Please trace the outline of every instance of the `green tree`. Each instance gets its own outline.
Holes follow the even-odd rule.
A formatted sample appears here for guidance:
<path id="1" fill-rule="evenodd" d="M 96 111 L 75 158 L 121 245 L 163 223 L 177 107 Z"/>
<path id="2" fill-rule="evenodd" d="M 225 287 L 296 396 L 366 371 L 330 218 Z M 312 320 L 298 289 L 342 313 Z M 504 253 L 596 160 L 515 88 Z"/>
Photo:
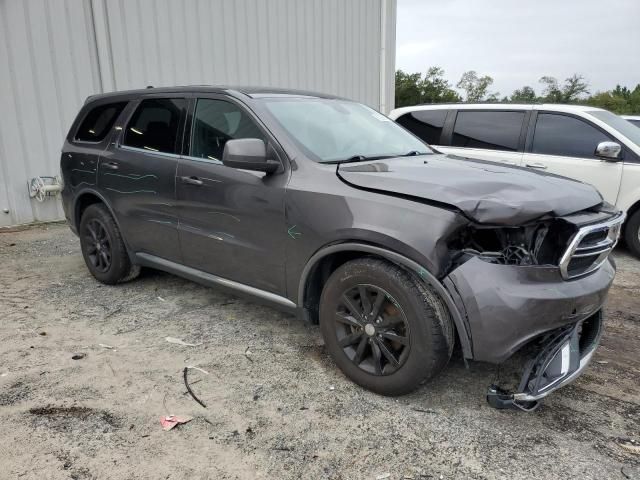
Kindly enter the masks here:
<path id="1" fill-rule="evenodd" d="M 427 71 L 424 77 L 419 73 L 409 74 L 401 70 L 396 71 L 395 103 L 397 108 L 398 107 L 427 103 L 460 102 L 461 98 L 451 87 L 450 83 L 444 78 L 444 70 L 439 67 L 430 67 Z"/>
<path id="2" fill-rule="evenodd" d="M 439 67 L 430 67 L 420 85 L 423 103 L 432 103 L 455 102 L 461 101 L 460 96 L 452 89 L 450 84 L 444 77 L 445 71 Z"/>
<path id="3" fill-rule="evenodd" d="M 395 103 L 396 107 L 415 105 L 421 103 L 421 92 L 420 90 L 421 74 L 417 73 L 409 74 L 401 70 L 397 70 L 395 76 Z"/>
<path id="4" fill-rule="evenodd" d="M 582 75 L 575 74 L 566 79 L 564 85 L 560 86 L 556 77 L 544 76 L 540 78 L 539 82 L 546 86 L 543 91 L 543 100 L 549 103 L 569 103 L 576 102 L 581 96 L 589 93 L 588 84 Z"/>
<path id="5" fill-rule="evenodd" d="M 488 96 L 488 89 L 493 82 L 493 78 L 489 76 L 478 76 L 476 71 L 471 70 L 471 71 L 464 72 L 459 82 L 457 83 L 456 87 L 465 91 L 466 95 L 465 102 L 480 102 Z M 494 101 L 498 97 L 498 93 L 490 94 L 489 97 Z"/>
<path id="6" fill-rule="evenodd" d="M 616 95 L 611 91 L 604 92 L 598 92 L 586 99 L 585 103 L 592 106 L 605 109 L 618 114 L 630 113 L 627 108 L 628 104 L 627 100 L 624 97 Z"/>
<path id="7" fill-rule="evenodd" d="M 537 96 L 535 90 L 529 86 L 525 86 L 520 89 L 517 89 L 514 91 L 509 99 L 510 102 L 519 103 L 535 103 L 537 100 Z"/>
<path id="8" fill-rule="evenodd" d="M 610 91 L 599 92 L 585 99 L 582 103 L 593 106 L 605 109 L 618 114 L 636 114 L 640 113 L 640 83 L 632 91 L 626 87 L 616 86 L 616 88 Z"/>

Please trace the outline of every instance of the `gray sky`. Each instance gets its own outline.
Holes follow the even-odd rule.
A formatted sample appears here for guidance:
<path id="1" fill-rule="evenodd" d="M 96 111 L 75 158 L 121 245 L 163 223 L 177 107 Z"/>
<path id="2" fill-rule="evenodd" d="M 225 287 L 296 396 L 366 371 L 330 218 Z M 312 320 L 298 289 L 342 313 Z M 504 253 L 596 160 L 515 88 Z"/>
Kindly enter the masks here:
<path id="1" fill-rule="evenodd" d="M 614 88 L 617 83 L 633 88 L 640 80 L 640 0 L 398 0 L 396 68 L 411 72 L 423 72 L 430 66 L 439 66 L 445 69 L 445 75 L 454 86 L 464 71 L 471 70 L 494 77 L 491 92 L 499 91 L 501 95 L 510 95 L 514 89 L 527 84 L 540 93 L 539 78 L 544 75 L 554 76 L 561 81 L 574 73 L 582 73 L 589 82 L 592 92 Z"/>

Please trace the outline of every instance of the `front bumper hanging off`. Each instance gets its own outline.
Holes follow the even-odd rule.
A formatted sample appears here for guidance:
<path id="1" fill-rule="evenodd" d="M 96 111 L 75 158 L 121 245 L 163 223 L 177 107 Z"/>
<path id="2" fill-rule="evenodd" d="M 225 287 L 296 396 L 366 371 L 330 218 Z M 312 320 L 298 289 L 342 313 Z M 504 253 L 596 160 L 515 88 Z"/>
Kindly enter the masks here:
<path id="1" fill-rule="evenodd" d="M 495 385 L 488 387 L 487 400 L 492 407 L 500 409 L 519 409 L 527 411 L 533 410 L 539 406 L 540 400 L 555 390 L 569 383 L 579 376 L 589 363 L 599 343 L 602 333 L 602 311 L 600 310 L 588 318 L 575 324 L 560 328 L 551 332 L 544 337 L 541 348 L 535 357 L 529 360 L 526 365 L 517 391 L 513 393 L 508 392 Z"/>

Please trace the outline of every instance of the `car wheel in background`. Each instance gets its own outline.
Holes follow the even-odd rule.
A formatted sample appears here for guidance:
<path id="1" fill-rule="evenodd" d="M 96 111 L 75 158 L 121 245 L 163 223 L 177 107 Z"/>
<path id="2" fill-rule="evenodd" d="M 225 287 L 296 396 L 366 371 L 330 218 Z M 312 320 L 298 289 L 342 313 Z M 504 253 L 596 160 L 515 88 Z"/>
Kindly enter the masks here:
<path id="1" fill-rule="evenodd" d="M 323 290 L 320 301 L 320 325 L 326 346 L 339 368 L 352 380 L 363 387 L 380 394 L 393 396 L 409 393 L 426 380 L 436 375 L 448 363 L 454 344 L 454 330 L 448 311 L 438 296 L 410 274 L 401 268 L 386 261 L 374 258 L 364 258 L 345 263 L 332 273 Z"/>
<path id="2" fill-rule="evenodd" d="M 629 218 L 625 227 L 625 240 L 628 247 L 632 254 L 639 258 L 640 258 L 640 210 L 638 210 Z"/>
<path id="3" fill-rule="evenodd" d="M 107 284 L 114 284 L 133 279 L 139 274 L 140 268 L 131 264 L 120 232 L 111 214 L 103 204 L 92 204 L 84 211 L 80 222 L 79 233 L 82 253 L 86 264 L 92 275 L 101 282 Z"/>

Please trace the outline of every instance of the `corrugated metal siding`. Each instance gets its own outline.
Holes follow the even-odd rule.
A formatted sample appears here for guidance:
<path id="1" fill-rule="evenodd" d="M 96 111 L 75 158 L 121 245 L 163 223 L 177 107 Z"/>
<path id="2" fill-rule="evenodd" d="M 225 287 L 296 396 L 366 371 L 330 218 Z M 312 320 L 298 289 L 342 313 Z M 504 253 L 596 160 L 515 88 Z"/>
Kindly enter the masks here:
<path id="1" fill-rule="evenodd" d="M 9 215 L 0 212 L 0 225 L 61 218 L 63 213 L 56 202 L 37 203 L 27 198 L 26 182 L 35 175 L 53 175 L 58 172 L 59 150 L 64 136 L 83 100 L 92 93 L 133 88 L 190 84 L 256 85 L 306 89 L 341 95 L 389 112 L 393 106 L 396 0 L 48 0 L 0 0 L 0 186 L 0 209 L 10 209 Z"/>
<path id="2" fill-rule="evenodd" d="M 147 85 L 162 86 L 199 83 L 275 86 L 307 89 L 336 94 L 363 102 L 378 108 L 380 103 L 381 0 L 189 0 L 185 1 L 123 0 L 106 0 L 106 12 L 116 90 L 143 87 Z"/>
<path id="3" fill-rule="evenodd" d="M 63 214 L 59 202 L 49 201 L 42 203 L 29 200 L 27 192 L 27 180 L 38 175 L 56 175 L 59 170 L 59 152 L 66 131 L 86 97 L 99 89 L 91 24 L 87 22 L 88 4 L 72 0 L 5 0 L 0 2 L 0 170 L 4 196 L 0 193 L 0 225 L 4 225 L 62 218 Z M 6 208 L 10 214 L 3 213 Z"/>

